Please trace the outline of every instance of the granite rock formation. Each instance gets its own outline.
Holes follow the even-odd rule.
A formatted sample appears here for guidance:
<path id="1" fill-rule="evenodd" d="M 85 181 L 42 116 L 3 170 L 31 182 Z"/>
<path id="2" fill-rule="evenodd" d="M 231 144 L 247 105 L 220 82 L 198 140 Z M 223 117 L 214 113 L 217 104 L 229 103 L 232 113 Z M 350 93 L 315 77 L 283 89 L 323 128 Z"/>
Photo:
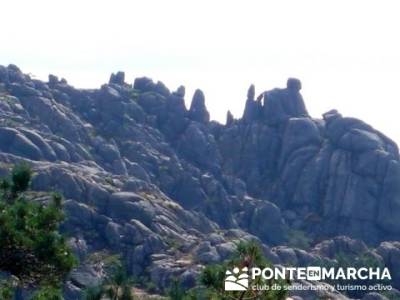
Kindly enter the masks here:
<path id="1" fill-rule="evenodd" d="M 51 74 L 47 83 L 29 77 L 13 65 L 0 67 L 0 173 L 4 175 L 16 162 L 27 161 L 35 170 L 32 186 L 37 192 L 57 190 L 64 194 L 68 218 L 63 227 L 72 236 L 71 243 L 83 263 L 66 284 L 66 294 L 74 295 L 90 283 L 102 277 L 100 270 L 84 263 L 88 257 L 105 250 L 120 253 L 126 261 L 130 274 L 148 278 L 157 283 L 161 292 L 173 278 L 180 275 L 188 287 L 194 283 L 202 265 L 223 260 L 233 251 L 235 239 L 256 239 L 262 243 L 266 254 L 275 264 L 290 259 L 292 264 L 303 265 L 321 259 L 333 259 L 332 253 L 345 244 L 344 250 L 354 249 L 356 255 L 369 250 L 394 270 L 396 286 L 400 287 L 397 256 L 400 252 L 398 242 L 400 235 L 400 160 L 397 145 L 382 133 L 360 120 L 343 116 L 333 109 L 318 120 L 309 116 L 300 92 L 301 84 L 298 79 L 288 79 L 286 88 L 264 92 L 256 99 L 254 85 L 249 88 L 243 117 L 236 120 L 230 112 L 225 125 L 210 120 L 203 92 L 197 89 L 188 110 L 185 105 L 185 90 L 183 86 L 172 92 L 161 82 L 156 83 L 145 77 L 134 79 L 134 85 L 127 83 L 123 71 L 112 74 L 108 83 L 97 89 L 79 90 Z M 291 232 L 302 231 L 315 244 L 311 253 L 290 246 Z"/>

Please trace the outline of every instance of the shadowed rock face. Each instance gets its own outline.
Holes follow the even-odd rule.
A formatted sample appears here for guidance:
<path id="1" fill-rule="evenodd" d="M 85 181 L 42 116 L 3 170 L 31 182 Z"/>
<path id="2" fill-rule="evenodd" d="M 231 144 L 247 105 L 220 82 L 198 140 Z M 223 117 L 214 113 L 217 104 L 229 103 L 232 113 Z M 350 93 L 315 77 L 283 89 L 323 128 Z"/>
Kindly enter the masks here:
<path id="1" fill-rule="evenodd" d="M 372 244 L 387 238 L 398 238 L 400 224 L 397 220 L 400 200 L 399 153 L 396 144 L 382 134 L 358 119 L 343 117 L 333 110 L 324 115 L 324 120 L 317 120 L 306 117 L 289 118 L 275 126 L 270 126 L 267 121 L 254 121 L 250 124 L 239 122 L 230 126 L 220 136 L 218 140 L 223 161 L 223 167 L 227 172 L 231 172 L 245 181 L 250 194 L 256 197 L 270 199 L 283 210 L 294 211 L 297 216 L 295 222 L 297 226 L 321 236 L 343 234 L 362 239 Z"/>
<path id="2" fill-rule="evenodd" d="M 14 66 L 0 67 L 0 163 L 2 175 L 13 164 L 22 160 L 28 160 L 36 171 L 33 188 L 39 191 L 58 189 L 68 199 L 65 204 L 69 218 L 63 228 L 76 237 L 77 251 L 80 256 L 106 248 L 122 253 L 132 274 L 140 276 L 145 271 L 165 286 L 173 276 L 184 272 L 189 282 L 200 272 L 196 263 L 214 262 L 226 258 L 233 250 L 232 241 L 238 239 L 257 239 L 269 246 L 286 244 L 289 230 L 301 230 L 316 241 L 339 235 L 346 235 L 372 245 L 387 240 L 398 240 L 400 236 L 400 175 L 399 150 L 394 142 L 361 120 L 341 116 L 336 110 L 328 111 L 321 120 L 309 117 L 300 93 L 301 83 L 296 79 L 289 79 L 286 88 L 264 92 L 255 100 L 255 86 L 249 88 L 243 117 L 235 120 L 229 112 L 226 126 L 210 120 L 203 92 L 196 90 L 189 110 L 185 107 L 183 86 L 172 92 L 163 84 L 144 77 L 135 79 L 133 86 L 125 82 L 125 75 L 121 72 L 112 75 L 108 84 L 94 90 L 76 89 L 51 74 L 48 82 L 34 80 Z M 382 244 L 380 254 L 393 265 L 388 253 L 398 253 L 398 244 Z M 177 262 L 178 257 L 194 257 L 189 263 Z M 176 249 L 171 255 L 172 243 Z M 285 256 L 289 251 L 279 250 Z"/>
<path id="3" fill-rule="evenodd" d="M 205 124 L 209 122 L 209 114 L 206 108 L 205 103 L 205 98 L 203 93 L 201 90 L 197 89 L 194 94 L 191 104 L 189 112 L 189 117 L 194 121 L 200 122 L 201 123 L 205 123 Z"/>
<path id="4" fill-rule="evenodd" d="M 254 100 L 255 93 L 255 89 L 254 85 L 251 85 L 248 91 L 247 99 L 242 120 L 249 122 L 262 121 L 271 126 L 279 126 L 290 118 L 299 117 L 308 117 L 308 113 L 305 107 L 303 99 L 300 93 L 301 83 L 298 79 L 293 78 L 289 78 L 287 82 L 287 87 L 284 89 L 276 89 L 264 92 L 258 96 L 256 100 Z M 260 101 L 264 100 L 262 104 Z"/>

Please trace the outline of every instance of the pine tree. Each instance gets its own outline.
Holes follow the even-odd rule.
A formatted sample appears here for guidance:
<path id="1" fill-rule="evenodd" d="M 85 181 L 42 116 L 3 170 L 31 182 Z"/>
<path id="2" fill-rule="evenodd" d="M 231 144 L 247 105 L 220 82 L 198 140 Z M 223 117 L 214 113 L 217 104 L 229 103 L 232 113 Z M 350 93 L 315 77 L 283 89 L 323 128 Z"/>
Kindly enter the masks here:
<path id="1" fill-rule="evenodd" d="M 0 271 L 8 273 L 17 278 L 19 287 L 29 286 L 36 287 L 45 286 L 46 290 L 41 290 L 36 299 L 57 299 L 57 293 L 53 288 L 58 286 L 63 279 L 75 265 L 76 261 L 63 236 L 59 231 L 59 225 L 64 219 L 62 208 L 62 197 L 58 194 L 53 194 L 49 203 L 43 204 L 28 199 L 26 194 L 31 180 L 32 172 L 28 165 L 21 164 L 14 167 L 9 178 L 2 179 L 0 183 Z"/>

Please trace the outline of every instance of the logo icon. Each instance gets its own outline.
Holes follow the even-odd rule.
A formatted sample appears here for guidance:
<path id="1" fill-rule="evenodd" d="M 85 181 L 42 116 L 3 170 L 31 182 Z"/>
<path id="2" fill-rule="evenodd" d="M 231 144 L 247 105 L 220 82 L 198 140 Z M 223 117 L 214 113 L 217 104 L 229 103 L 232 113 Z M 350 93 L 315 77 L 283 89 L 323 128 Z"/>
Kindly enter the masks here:
<path id="1" fill-rule="evenodd" d="M 249 268 L 245 267 L 240 270 L 239 268 L 235 267 L 232 271 L 228 270 L 226 271 L 225 286 L 225 291 L 246 291 L 248 288 L 249 280 L 248 269 Z"/>
<path id="2" fill-rule="evenodd" d="M 320 281 L 321 279 L 321 268 L 319 267 L 307 267 L 307 280 L 312 281 Z"/>

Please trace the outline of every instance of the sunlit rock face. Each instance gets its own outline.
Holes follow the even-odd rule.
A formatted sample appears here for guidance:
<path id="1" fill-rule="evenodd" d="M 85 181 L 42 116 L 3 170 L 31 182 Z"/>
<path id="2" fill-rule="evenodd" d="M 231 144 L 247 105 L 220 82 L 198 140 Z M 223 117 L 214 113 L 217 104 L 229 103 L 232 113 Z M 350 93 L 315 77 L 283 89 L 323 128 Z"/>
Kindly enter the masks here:
<path id="1" fill-rule="evenodd" d="M 322 250 L 337 248 L 344 244 L 361 253 L 367 245 L 377 245 L 384 240 L 398 240 L 400 236 L 400 173 L 399 152 L 395 143 L 372 127 L 359 120 L 342 116 L 335 109 L 325 113 L 320 120 L 309 116 L 300 92 L 302 83 L 297 79 L 288 79 L 286 88 L 262 92 L 257 98 L 255 86 L 249 87 L 243 117 L 237 120 L 228 112 L 225 126 L 210 120 L 204 93 L 197 89 L 188 110 L 185 105 L 185 87 L 180 87 L 172 93 L 161 81 L 156 83 L 147 77 L 137 78 L 132 85 L 122 71 L 112 74 L 108 84 L 92 90 L 75 89 L 64 80 L 50 74 L 48 82 L 36 80 L 21 72 L 16 66 L 0 67 L 0 174 L 5 175 L 12 164 L 25 160 L 33 166 L 35 173 L 31 186 L 37 191 L 59 190 L 66 197 L 65 207 L 68 217 L 62 228 L 76 239 L 71 242 L 82 260 L 91 253 L 104 249 L 120 253 L 127 263 L 130 274 L 140 276 L 147 272 L 163 289 L 174 277 L 182 275 L 192 285 L 200 271 L 199 265 L 223 260 L 234 251 L 233 241 L 240 239 L 258 239 L 273 262 L 283 263 L 287 257 L 296 258 L 297 262 L 312 261 L 307 254 L 288 247 L 272 250 L 268 247 L 287 244 L 290 231 L 299 230 L 315 241 L 328 240 L 313 251 L 315 261 L 326 254 Z M 93 281 L 102 276 L 84 265 L 74 276 L 76 283 L 70 282 L 70 292 L 84 287 L 75 285 L 91 271 Z M 379 255 L 389 264 L 396 265 L 388 253 L 398 253 L 398 244 L 386 243 L 379 247 Z M 339 234 L 360 240 L 353 242 L 349 238 L 331 239 Z"/>

